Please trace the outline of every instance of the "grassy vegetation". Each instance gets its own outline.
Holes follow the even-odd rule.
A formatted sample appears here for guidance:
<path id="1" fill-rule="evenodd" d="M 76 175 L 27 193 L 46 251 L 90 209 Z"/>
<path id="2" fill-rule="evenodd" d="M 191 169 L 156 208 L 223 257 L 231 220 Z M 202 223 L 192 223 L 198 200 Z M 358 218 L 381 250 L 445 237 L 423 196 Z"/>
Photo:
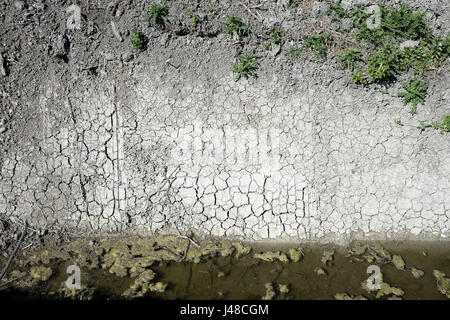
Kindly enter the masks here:
<path id="1" fill-rule="evenodd" d="M 421 122 L 421 124 L 418 128 L 422 131 L 423 131 L 427 128 L 431 127 L 435 129 L 440 131 L 441 135 L 442 134 L 450 132 L 450 114 L 448 114 L 441 117 L 442 121 L 443 122 L 438 122 L 432 121 L 431 124 L 426 124 L 428 123 Z"/>
<path id="2" fill-rule="evenodd" d="M 357 68 L 358 62 L 362 61 L 361 52 L 360 50 L 352 47 L 349 47 L 345 49 L 339 54 L 339 60 L 343 69 L 348 69 L 352 71 Z"/>
<path id="3" fill-rule="evenodd" d="M 388 84 L 394 81 L 400 75 L 410 71 L 422 80 L 413 78 L 404 85 L 406 92 L 402 92 L 398 95 L 404 98 L 405 104 L 410 102 L 414 105 L 410 113 L 415 114 L 418 102 L 423 104 L 428 86 L 426 82 L 426 77 L 430 72 L 439 68 L 450 55 L 450 35 L 444 38 L 433 36 L 431 28 L 427 24 L 423 13 L 415 11 L 407 4 L 403 3 L 397 6 L 380 5 L 380 28 L 370 28 L 367 22 L 374 13 L 367 13 L 363 5 L 357 5 L 356 9 L 350 11 L 345 9 L 338 3 L 329 3 L 330 7 L 326 13 L 336 19 L 351 18 L 357 31 L 356 36 L 364 49 L 360 50 L 350 47 L 345 48 L 339 56 L 341 66 L 352 71 L 352 78 L 355 83 L 369 85 L 373 83 Z M 401 49 L 400 45 L 408 40 L 415 41 L 411 45 Z"/>
<path id="4" fill-rule="evenodd" d="M 194 25 L 194 26 L 198 24 L 199 20 L 198 14 L 192 10 L 188 12 L 188 15 L 192 25 Z"/>
<path id="5" fill-rule="evenodd" d="M 398 5 L 380 5 L 380 24 L 378 28 L 371 28 L 367 21 L 372 21 L 373 13 L 368 13 L 364 5 L 356 5 L 355 9 L 347 10 L 338 3 L 329 3 L 329 8 L 326 13 L 335 21 L 343 19 L 351 19 L 356 30 L 355 38 L 344 43 L 354 43 L 349 46 L 344 46 L 338 55 L 338 60 L 342 69 L 348 69 L 354 82 L 363 85 L 379 84 L 385 87 L 379 91 L 388 94 L 387 87 L 402 74 L 409 73 L 415 75 L 403 85 L 404 90 L 397 95 L 403 99 L 405 104 L 412 104 L 411 114 L 415 114 L 419 103 L 424 104 L 428 89 L 427 76 L 432 72 L 440 69 L 450 56 L 450 34 L 444 37 L 434 36 L 431 28 L 427 25 L 424 13 L 416 11 L 405 3 Z M 322 58 L 326 57 L 327 49 L 332 40 L 336 43 L 340 38 L 338 34 L 334 40 L 329 32 L 309 36 L 304 39 L 302 46 L 292 45 L 285 49 L 286 56 L 299 57 L 302 51 L 309 50 Z M 258 67 L 257 58 L 253 52 L 238 57 L 232 69 L 237 74 L 236 81 L 242 77 L 255 76 Z M 251 35 L 252 31 L 250 25 L 245 24 L 242 19 L 232 15 L 227 15 L 224 22 L 225 28 L 224 33 L 232 36 L 236 33 L 240 40 Z M 168 6 L 152 3 L 147 13 L 153 23 L 163 25 L 169 12 Z M 263 44 L 265 50 L 272 50 L 274 45 L 284 45 L 286 35 L 281 29 L 274 27 L 267 32 L 271 40 Z M 130 39 L 133 46 L 138 49 L 144 49 L 144 38 L 135 28 Z M 450 119 L 446 118 L 442 124 L 432 123 L 423 125 L 439 128 L 443 132 L 447 132 Z M 187 13 L 191 23 L 195 26 L 200 22 L 199 15 L 192 10 Z M 289 0 L 290 8 L 298 7 L 302 0 Z M 215 12 L 215 8 L 211 5 L 207 10 L 208 14 Z M 342 38 L 352 37 L 345 33 Z M 409 45 L 404 45 L 407 40 Z"/>
<path id="6" fill-rule="evenodd" d="M 410 102 L 414 105 L 411 110 L 411 114 L 415 114 L 417 109 L 417 105 L 420 101 L 420 103 L 424 104 L 425 98 L 428 88 L 428 84 L 415 78 L 408 80 L 402 87 L 407 91 L 398 93 L 398 96 L 404 98 L 404 103 L 405 105 Z"/>
<path id="7" fill-rule="evenodd" d="M 235 79 L 236 81 L 240 79 L 240 78 L 244 76 L 245 77 L 251 76 L 256 77 L 256 70 L 258 69 L 257 56 L 256 56 L 253 51 L 252 53 L 248 53 L 241 56 L 237 58 L 237 62 L 234 64 L 232 69 L 237 75 Z"/>
<path id="8" fill-rule="evenodd" d="M 287 55 L 297 58 L 300 56 L 301 52 L 301 48 L 296 44 L 289 46 L 285 51 Z"/>
<path id="9" fill-rule="evenodd" d="M 321 57 L 325 57 L 326 55 L 326 44 L 332 39 L 330 33 L 326 33 L 322 35 L 308 36 L 305 40 L 303 46 L 303 48 L 309 49 L 313 51 L 317 56 Z"/>
<path id="10" fill-rule="evenodd" d="M 296 7 L 300 5 L 298 4 L 300 4 L 302 0 L 290 0 L 289 2 L 289 6 L 290 8 L 294 8 Z"/>
<path id="11" fill-rule="evenodd" d="M 234 16 L 227 15 L 227 20 L 223 23 L 227 26 L 224 32 L 229 35 L 232 36 L 235 31 L 237 35 L 238 35 L 240 39 L 244 38 L 250 35 L 251 31 L 250 26 L 246 25 L 241 19 Z"/>
<path id="12" fill-rule="evenodd" d="M 167 16 L 169 12 L 169 8 L 166 6 L 153 3 L 154 4 L 151 4 L 150 8 L 147 13 L 147 16 L 150 16 L 151 20 L 154 24 L 164 24 L 164 22 L 167 18 Z"/>
<path id="13" fill-rule="evenodd" d="M 269 42 L 267 42 L 263 44 L 265 50 L 269 51 L 272 50 L 272 44 Z"/>
<path id="14" fill-rule="evenodd" d="M 283 37 L 284 37 L 284 33 L 279 29 L 275 27 L 273 27 L 270 31 L 270 36 L 272 45 L 273 44 L 280 45 L 284 42 Z"/>
<path id="15" fill-rule="evenodd" d="M 131 43 L 135 48 L 140 50 L 143 49 L 144 45 L 144 42 L 143 37 L 137 29 L 133 29 L 132 32 L 131 38 L 130 39 Z"/>

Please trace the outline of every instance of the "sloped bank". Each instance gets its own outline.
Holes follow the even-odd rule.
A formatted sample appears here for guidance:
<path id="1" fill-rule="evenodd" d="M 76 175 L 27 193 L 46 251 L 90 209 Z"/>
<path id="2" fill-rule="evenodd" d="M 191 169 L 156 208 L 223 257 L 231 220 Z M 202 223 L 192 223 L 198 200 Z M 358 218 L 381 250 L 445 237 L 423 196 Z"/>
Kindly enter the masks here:
<path id="1" fill-rule="evenodd" d="M 293 61 L 284 51 L 256 49 L 260 58 L 257 78 L 235 80 L 231 68 L 237 57 L 265 41 L 257 36 L 277 21 L 295 39 L 296 21 L 307 20 L 298 16 L 298 11 L 281 4 L 267 4 L 275 7 L 254 29 L 255 36 L 245 42 L 222 33 L 226 14 L 234 14 L 252 22 L 256 17 L 244 15 L 238 4 L 219 2 L 209 14 L 203 2 L 198 2 L 198 11 L 204 11 L 205 29 L 189 30 L 189 21 L 178 21 L 177 14 L 189 9 L 170 8 L 166 28 L 156 27 L 145 19 L 146 5 L 140 1 L 117 2 L 111 6 L 81 7 L 84 16 L 81 30 L 67 30 L 65 4 L 9 6 L 3 17 L 9 29 L 4 31 L 7 75 L 1 78 L 5 104 L 11 105 L 11 116 L 1 159 L 0 213 L 3 219 L 19 225 L 27 218 L 38 234 L 47 230 L 68 229 L 74 234 L 113 233 L 150 234 L 173 231 L 186 235 L 191 229 L 206 235 L 258 239 L 348 241 L 352 239 L 445 239 L 449 236 L 450 212 L 450 168 L 448 164 L 450 142 L 447 135 L 417 129 L 421 121 L 437 120 L 450 111 L 448 71 L 432 75 L 427 99 L 414 117 L 395 93 L 385 94 L 376 87 L 358 87 L 336 64 L 336 53 L 330 48 L 326 61 L 309 55 Z M 134 50 L 129 41 L 130 31 L 138 25 L 146 38 L 146 50 Z M 324 12 L 319 10 L 315 20 L 328 24 Z M 25 26 L 13 26 L 16 17 L 23 17 Z M 311 18 L 314 6 L 304 8 Z M 440 6 L 424 8 L 441 12 Z M 114 35 L 111 20 L 120 34 Z M 393 120 L 401 118 L 402 127 Z"/>

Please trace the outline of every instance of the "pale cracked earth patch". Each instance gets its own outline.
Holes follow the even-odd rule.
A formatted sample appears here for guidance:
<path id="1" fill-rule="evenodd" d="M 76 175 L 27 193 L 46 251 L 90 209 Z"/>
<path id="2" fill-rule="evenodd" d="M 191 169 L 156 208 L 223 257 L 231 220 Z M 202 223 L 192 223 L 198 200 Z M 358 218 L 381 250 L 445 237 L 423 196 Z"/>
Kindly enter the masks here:
<path id="1" fill-rule="evenodd" d="M 0 214 L 15 221 L 29 220 L 35 228 L 65 225 L 80 233 L 89 231 L 114 232 L 126 231 L 156 233 L 170 229 L 185 233 L 193 229 L 213 236 L 236 236 L 251 240 L 269 239 L 370 238 L 448 238 L 450 223 L 450 141 L 447 136 L 418 130 L 410 118 L 402 128 L 393 122 L 400 111 L 407 113 L 400 100 L 387 100 L 380 92 L 352 88 L 341 80 L 317 81 L 316 71 L 328 75 L 337 72 L 329 66 L 308 62 L 293 65 L 290 78 L 264 73 L 257 79 L 235 81 L 228 69 L 233 60 L 220 49 L 211 53 L 211 59 L 203 63 L 184 66 L 183 72 L 165 70 L 163 56 L 140 62 L 129 73 L 118 76 L 104 76 L 99 82 L 77 77 L 75 86 L 69 89 L 50 69 L 42 79 L 32 119 L 27 124 L 30 134 L 23 137 L 2 156 L 0 180 Z M 449 107 L 449 96 L 443 93 L 439 98 L 430 98 L 422 109 L 425 115 Z M 196 56 L 196 48 L 182 48 L 185 55 Z M 220 72 L 212 72 L 221 59 L 226 60 L 218 66 Z M 447 83 L 442 92 L 449 90 Z"/>

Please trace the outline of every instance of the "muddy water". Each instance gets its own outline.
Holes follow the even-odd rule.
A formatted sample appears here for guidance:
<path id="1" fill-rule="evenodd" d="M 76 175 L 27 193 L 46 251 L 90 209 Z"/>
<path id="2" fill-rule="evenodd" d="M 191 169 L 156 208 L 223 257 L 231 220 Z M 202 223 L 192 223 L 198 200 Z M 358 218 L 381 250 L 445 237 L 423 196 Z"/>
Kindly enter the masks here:
<path id="1" fill-rule="evenodd" d="M 361 283 L 368 278 L 366 271 L 370 263 L 351 263 L 346 255 L 346 251 L 341 248 L 335 253 L 333 264 L 325 267 L 321 260 L 323 247 L 314 246 L 305 248 L 305 257 L 299 262 L 286 264 L 278 261 L 273 263 L 256 260 L 248 256 L 237 260 L 232 258 L 217 259 L 198 264 L 168 264 L 162 265 L 157 269 L 160 274 L 160 281 L 172 284 L 170 289 L 159 297 L 167 299 L 260 299 L 265 293 L 264 283 L 288 284 L 290 289 L 289 293 L 278 298 L 293 299 L 334 299 L 334 294 L 345 292 L 352 295 L 363 295 L 370 298 L 375 296 L 361 288 Z M 436 288 L 436 281 L 432 273 L 435 268 L 450 274 L 450 246 L 418 244 L 397 245 L 392 243 L 383 245 L 393 254 L 400 254 L 406 262 L 407 267 L 405 271 L 397 270 L 393 264 L 381 266 L 384 281 L 405 291 L 403 299 L 446 299 Z M 415 279 L 409 270 L 412 265 L 426 272 L 421 279 Z M 313 271 L 318 266 L 324 268 L 329 275 L 318 275 Z M 224 277 L 217 277 L 220 272 L 226 273 Z M 425 250 L 427 256 L 422 255 Z"/>
<path id="2" fill-rule="evenodd" d="M 365 272 L 370 264 L 366 261 L 352 262 L 349 256 L 347 248 L 333 246 L 303 245 L 304 257 L 298 262 L 283 263 L 279 261 L 267 262 L 254 258 L 253 253 L 271 250 L 281 250 L 287 252 L 287 246 L 253 248 L 252 253 L 236 258 L 234 254 L 228 257 L 209 257 L 198 263 L 186 263 L 171 261 L 162 261 L 150 268 L 157 274 L 154 280 L 169 284 L 164 293 L 153 293 L 147 298 L 156 299 L 260 299 L 266 292 L 265 283 L 272 283 L 276 289 L 278 284 L 288 284 L 289 293 L 277 293 L 276 299 L 334 299 L 335 293 L 347 293 L 354 296 L 361 295 L 369 299 L 375 299 L 375 294 L 364 290 L 360 284 L 370 276 Z M 381 244 L 392 254 L 401 255 L 406 263 L 405 271 L 398 270 L 392 263 L 380 265 L 383 276 L 383 281 L 404 291 L 403 299 L 447 299 L 437 289 L 433 272 L 436 268 L 450 276 L 450 245 L 446 243 L 430 243 L 422 242 L 394 243 Z M 122 299 L 121 295 L 135 280 L 129 277 L 119 277 L 101 269 L 82 270 L 81 281 L 96 290 L 95 298 L 101 299 L 105 298 Z M 66 269 L 70 262 L 57 261 L 51 264 L 55 273 L 51 278 L 29 292 L 30 297 L 50 297 L 47 293 L 56 291 L 67 278 Z M 321 260 L 324 250 L 331 248 L 335 250 L 332 262 L 325 265 Z M 422 278 L 415 279 L 410 271 L 413 266 L 426 272 Z M 318 275 L 315 271 L 315 267 L 321 267 L 326 271 L 327 275 Z"/>

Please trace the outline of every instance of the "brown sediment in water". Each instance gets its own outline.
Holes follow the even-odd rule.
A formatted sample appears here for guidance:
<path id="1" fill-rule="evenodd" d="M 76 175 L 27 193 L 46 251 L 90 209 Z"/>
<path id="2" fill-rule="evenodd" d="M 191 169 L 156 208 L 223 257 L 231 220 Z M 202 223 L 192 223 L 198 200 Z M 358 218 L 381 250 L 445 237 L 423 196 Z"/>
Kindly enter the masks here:
<path id="1" fill-rule="evenodd" d="M 120 299 L 142 297 L 153 299 L 260 299 L 269 297 L 275 299 L 347 299 L 356 298 L 379 299 L 446 299 L 447 279 L 450 274 L 450 246 L 448 242 L 358 242 L 346 246 L 297 243 L 284 244 L 256 243 L 251 244 L 221 239 L 207 239 L 200 242 L 174 236 L 163 236 L 151 238 L 128 238 L 78 239 L 59 248 L 47 248 L 16 262 L 10 273 L 8 283 L 0 285 L 0 295 L 13 297 L 18 291 L 23 297 L 40 298 L 100 299 L 105 297 Z M 65 286 L 67 266 L 78 264 L 81 270 L 82 290 L 69 290 Z M 371 265 L 378 265 L 382 273 L 382 283 L 381 290 L 368 291 L 363 287 L 369 277 L 366 269 Z M 31 268 L 47 271 L 50 267 L 53 273 L 48 280 L 44 281 L 36 275 L 30 276 Z M 440 291 L 437 285 L 438 281 L 434 274 L 434 269 L 447 275 L 439 279 Z M 416 278 L 417 270 L 425 272 L 421 277 Z M 318 275 L 318 268 L 324 269 L 325 274 Z M 268 287 L 272 288 L 274 294 L 267 295 Z"/>

